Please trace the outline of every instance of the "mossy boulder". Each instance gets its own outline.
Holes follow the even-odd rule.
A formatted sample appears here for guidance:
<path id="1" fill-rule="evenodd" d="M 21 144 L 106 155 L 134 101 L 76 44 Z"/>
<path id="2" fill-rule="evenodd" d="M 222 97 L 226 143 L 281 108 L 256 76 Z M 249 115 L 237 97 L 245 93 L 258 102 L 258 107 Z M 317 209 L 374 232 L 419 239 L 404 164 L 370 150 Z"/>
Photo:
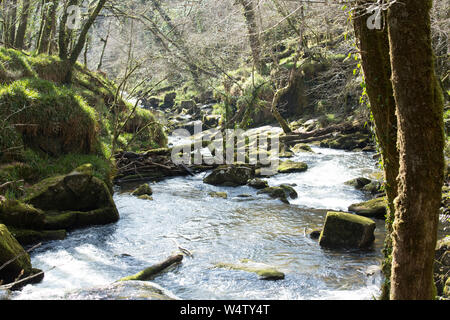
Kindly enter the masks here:
<path id="1" fill-rule="evenodd" d="M 256 189 L 263 189 L 269 187 L 269 185 L 267 181 L 259 178 L 256 178 L 248 180 L 247 185 Z"/>
<path id="2" fill-rule="evenodd" d="M 32 273 L 32 268 L 31 261 L 29 256 L 18 242 L 12 235 L 5 225 L 0 224 L 0 266 L 13 259 L 19 257 L 7 265 L 7 266 L 0 270 L 0 280 L 3 280 L 4 284 L 12 282 L 17 278 L 18 278 L 23 271 L 22 277 L 26 277 Z"/>
<path id="3" fill-rule="evenodd" d="M 308 169 L 308 165 L 306 163 L 302 162 L 295 162 L 290 160 L 286 160 L 281 162 L 278 167 L 278 172 L 281 173 L 304 172 Z"/>
<path id="4" fill-rule="evenodd" d="M 295 145 L 291 148 L 292 151 L 296 153 L 305 152 L 314 153 L 314 152 L 310 146 L 306 144 L 300 143 Z"/>
<path id="5" fill-rule="evenodd" d="M 348 207 L 348 210 L 362 216 L 368 217 L 372 217 L 378 219 L 385 219 L 387 211 L 387 206 L 386 201 L 383 197 L 381 198 L 371 199 L 371 200 L 364 202 L 353 204 Z"/>
<path id="6" fill-rule="evenodd" d="M 234 186 L 245 185 L 249 179 L 251 179 L 254 177 L 255 173 L 253 168 L 249 166 L 236 164 L 237 165 L 226 165 L 220 166 L 212 171 L 208 176 L 203 179 L 203 182 L 209 184 L 213 185 Z"/>
<path id="7" fill-rule="evenodd" d="M 226 192 L 213 192 L 213 191 L 208 193 L 211 197 L 216 198 L 220 198 L 227 199 L 228 196 Z"/>
<path id="8" fill-rule="evenodd" d="M 119 214 L 108 188 L 105 183 L 91 174 L 87 168 L 90 166 L 82 166 L 68 174 L 49 178 L 42 181 L 31 187 L 28 191 L 26 196 L 22 199 L 24 202 L 44 211 L 45 215 L 44 229 L 49 229 L 53 230 L 58 229 L 74 228 L 96 224 L 105 224 L 116 222 L 119 218 Z"/>
<path id="9" fill-rule="evenodd" d="M 347 185 L 351 186 L 359 190 L 361 189 L 368 184 L 372 182 L 371 180 L 363 177 L 359 177 L 345 182 L 344 184 Z"/>
<path id="10" fill-rule="evenodd" d="M 320 142 L 320 147 L 326 147 L 336 149 L 351 150 L 358 149 L 362 149 L 367 146 L 372 144 L 371 137 L 369 133 L 360 132 L 356 132 L 356 133 L 340 135 L 336 137 L 324 140 Z"/>
<path id="11" fill-rule="evenodd" d="M 447 237 L 438 241 L 435 252 L 434 273 L 434 279 L 437 291 L 437 296 L 443 296 L 450 299 L 448 287 L 449 286 L 450 270 L 450 237 Z"/>
<path id="12" fill-rule="evenodd" d="M 251 261 L 247 259 L 242 259 L 239 264 L 227 263 L 218 263 L 214 266 L 217 268 L 221 268 L 251 272 L 257 274 L 261 280 L 281 280 L 285 278 L 285 274 L 274 267 L 263 263 L 259 263 Z"/>
<path id="13" fill-rule="evenodd" d="M 137 196 L 141 196 L 146 195 L 151 196 L 153 193 L 152 188 L 147 184 L 143 184 L 138 187 L 132 192 L 132 195 Z"/>
<path id="14" fill-rule="evenodd" d="M 289 203 L 288 198 L 290 198 L 294 199 L 298 197 L 298 195 L 294 188 L 288 185 L 284 184 L 281 184 L 283 185 L 272 187 L 268 187 L 261 190 L 256 193 L 259 194 L 268 194 L 271 198 L 278 199 L 285 203 Z"/>
<path id="15" fill-rule="evenodd" d="M 372 194 L 372 195 L 381 194 L 383 193 L 383 190 L 381 189 L 382 185 L 379 181 L 371 181 L 371 182 L 365 185 L 362 189 L 362 191 Z"/>
<path id="16" fill-rule="evenodd" d="M 26 204 L 16 200 L 7 200 L 0 203 L 0 221 L 9 227 L 24 228 L 30 228 L 38 230 L 43 228 L 44 226 L 45 215 L 43 211 L 32 206 L 33 205 Z"/>
<path id="17" fill-rule="evenodd" d="M 374 232 L 376 225 L 374 221 L 368 218 L 344 212 L 328 212 L 325 221 L 324 226 L 319 239 L 320 246 L 328 248 L 354 248 L 361 249 L 370 247 L 375 239 Z"/>

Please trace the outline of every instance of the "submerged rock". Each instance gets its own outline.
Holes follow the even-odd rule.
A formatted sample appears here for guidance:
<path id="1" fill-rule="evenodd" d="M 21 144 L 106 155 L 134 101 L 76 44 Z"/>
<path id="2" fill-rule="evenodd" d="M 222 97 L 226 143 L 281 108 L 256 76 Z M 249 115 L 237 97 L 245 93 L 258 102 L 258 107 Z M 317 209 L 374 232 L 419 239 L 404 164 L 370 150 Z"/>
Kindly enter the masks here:
<path id="1" fill-rule="evenodd" d="M 153 197 L 146 194 L 143 195 L 139 196 L 138 195 L 138 199 L 145 200 L 153 200 Z"/>
<path id="2" fill-rule="evenodd" d="M 360 249 L 370 247 L 375 239 L 374 232 L 376 225 L 374 221 L 368 218 L 344 212 L 328 212 L 325 221 L 324 226 L 319 241 L 320 246 L 330 248 L 356 248 Z"/>
<path id="3" fill-rule="evenodd" d="M 372 199 L 368 201 L 350 205 L 348 208 L 348 210 L 362 216 L 375 218 L 380 219 L 385 219 L 386 213 L 387 213 L 386 202 L 384 198 L 375 198 L 377 199 Z"/>
<path id="4" fill-rule="evenodd" d="M 315 229 L 310 232 L 309 232 L 308 236 L 312 239 L 319 239 L 320 237 L 320 235 L 322 231 L 322 229 Z"/>
<path id="5" fill-rule="evenodd" d="M 253 178 L 255 173 L 253 168 L 249 166 L 236 164 L 238 165 L 224 165 L 220 166 L 212 171 L 213 172 L 203 179 L 204 184 L 205 183 L 214 185 L 233 186 L 245 185 L 249 179 Z"/>
<path id="6" fill-rule="evenodd" d="M 238 270 L 255 273 L 258 275 L 261 280 L 280 280 L 285 278 L 285 273 L 281 272 L 274 267 L 263 263 L 259 263 L 251 261 L 247 259 L 243 259 L 239 264 L 227 263 L 219 263 L 214 266 L 217 268 L 223 268 L 235 270 Z"/>
<path id="7" fill-rule="evenodd" d="M 228 196 L 226 192 L 215 192 L 211 191 L 213 192 L 209 192 L 209 195 L 212 197 L 216 198 L 220 198 L 227 199 Z"/>
<path id="8" fill-rule="evenodd" d="M 146 195 L 151 196 L 153 193 L 152 188 L 147 184 L 143 184 L 138 187 L 132 192 L 132 195 L 137 196 L 141 196 Z"/>
<path id="9" fill-rule="evenodd" d="M 280 173 L 284 173 L 301 172 L 305 171 L 308 169 L 308 165 L 306 163 L 302 162 L 295 162 L 290 160 L 286 160 L 281 162 L 278 168 L 278 172 Z"/>
<path id="10" fill-rule="evenodd" d="M 85 290 L 81 290 L 64 295 L 64 299 L 71 300 L 178 300 L 179 298 L 169 291 L 155 283 L 147 281 L 119 281 L 106 286 L 98 287 Z"/>

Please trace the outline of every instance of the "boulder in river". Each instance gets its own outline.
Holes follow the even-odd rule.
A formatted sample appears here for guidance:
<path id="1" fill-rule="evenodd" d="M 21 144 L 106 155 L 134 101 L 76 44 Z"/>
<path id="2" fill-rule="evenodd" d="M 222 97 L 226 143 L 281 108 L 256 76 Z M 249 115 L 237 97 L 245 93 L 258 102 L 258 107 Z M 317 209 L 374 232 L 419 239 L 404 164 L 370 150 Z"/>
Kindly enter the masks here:
<path id="1" fill-rule="evenodd" d="M 217 268 L 223 268 L 227 269 L 238 270 L 255 273 L 259 276 L 259 279 L 264 280 L 281 280 L 285 278 L 285 274 L 274 267 L 263 263 L 259 263 L 251 261 L 247 259 L 242 259 L 240 263 L 236 264 L 230 263 L 218 263 L 214 266 Z"/>
<path id="2" fill-rule="evenodd" d="M 245 185 L 249 179 L 253 178 L 255 173 L 252 167 L 245 165 L 238 164 L 234 165 L 224 165 L 220 166 L 212 171 L 208 176 L 203 179 L 203 182 L 209 184 L 213 185 L 234 186 Z"/>
<path id="3" fill-rule="evenodd" d="M 308 169 L 308 165 L 306 163 L 302 162 L 296 162 L 289 160 L 288 160 L 280 162 L 278 168 L 278 172 L 280 173 L 284 173 L 301 172 L 305 171 Z"/>
<path id="4" fill-rule="evenodd" d="M 320 246 L 328 248 L 354 248 L 361 249 L 370 247 L 375 239 L 374 232 L 376 225 L 374 221 L 368 218 L 349 213 L 341 212 L 328 212 L 325 221 L 324 226 L 319 241 Z"/>
<path id="5" fill-rule="evenodd" d="M 359 190 L 361 189 L 368 184 L 372 182 L 371 180 L 363 177 L 359 177 L 345 182 L 344 184 L 351 186 Z"/>
<path id="6" fill-rule="evenodd" d="M 148 184 L 145 183 L 136 188 L 132 193 L 132 195 L 137 196 L 147 195 L 150 196 L 154 193 L 153 192 L 151 188 Z"/>
<path id="7" fill-rule="evenodd" d="M 41 270 L 32 268 L 30 257 L 9 231 L 5 225 L 0 224 L 0 266 L 3 266 L 5 263 L 10 262 L 4 268 L 0 270 L 0 278 L 3 282 L 3 284 L 7 284 L 13 282 L 17 279 L 23 279 L 37 273 L 41 273 Z M 35 283 L 41 281 L 43 277 L 43 272 L 42 274 L 30 280 L 15 286 L 11 289 L 17 289 L 28 283 Z"/>
<path id="8" fill-rule="evenodd" d="M 353 204 L 348 207 L 348 210 L 362 216 L 375 218 L 380 219 L 385 219 L 387 208 L 386 210 L 387 205 L 385 200 L 382 196 L 382 198 L 378 198 L 369 200 L 364 202 Z"/>
<path id="9" fill-rule="evenodd" d="M 306 144 L 302 143 L 299 143 L 290 148 L 294 153 L 306 152 L 314 153 L 314 152 L 310 146 Z"/>
<path id="10" fill-rule="evenodd" d="M 298 195 L 294 188 L 288 185 L 284 184 L 282 184 L 282 185 L 274 187 L 268 187 L 261 190 L 256 193 L 259 194 L 267 194 L 272 198 L 278 199 L 285 203 L 289 203 L 288 198 L 290 198 L 294 199 L 298 197 Z"/>
<path id="11" fill-rule="evenodd" d="M 248 180 L 247 185 L 256 189 L 263 189 L 269 187 L 269 185 L 267 181 L 259 178 L 256 178 Z"/>
<path id="12" fill-rule="evenodd" d="M 49 178 L 42 181 L 31 187 L 28 191 L 27 196 L 21 199 L 26 203 L 45 212 L 44 229 L 50 230 L 65 229 L 116 222 L 119 218 L 119 214 L 108 188 L 104 182 L 92 175 L 89 165 L 85 165 L 76 169 L 68 174 Z"/>

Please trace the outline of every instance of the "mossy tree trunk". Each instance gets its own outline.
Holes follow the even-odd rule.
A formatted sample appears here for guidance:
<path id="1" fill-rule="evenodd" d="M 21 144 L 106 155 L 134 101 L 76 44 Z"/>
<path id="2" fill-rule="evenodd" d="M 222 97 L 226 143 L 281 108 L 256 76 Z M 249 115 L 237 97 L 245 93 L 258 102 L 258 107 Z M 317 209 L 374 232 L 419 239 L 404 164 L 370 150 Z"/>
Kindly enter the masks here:
<path id="1" fill-rule="evenodd" d="M 443 184 L 444 158 L 443 102 L 442 93 L 435 74 L 431 41 L 430 18 L 432 0 L 411 0 L 406 2 L 394 3 L 388 10 L 388 23 L 393 89 L 397 108 L 398 130 L 398 143 L 400 163 L 398 181 L 398 196 L 395 202 L 395 219 L 393 225 L 393 242 L 391 287 L 390 298 L 403 300 L 408 299 L 434 299 L 433 267 L 436 242 L 439 210 L 441 198 L 441 189 Z"/>
<path id="2" fill-rule="evenodd" d="M 19 24 L 16 33 L 15 42 L 14 46 L 18 49 L 23 49 L 24 47 L 24 41 L 28 25 L 28 21 L 31 8 L 31 0 L 23 0 L 22 2 L 22 6 Z"/>
<path id="3" fill-rule="evenodd" d="M 261 43 L 259 35 L 258 28 L 256 21 L 255 12 L 255 8 L 253 0 L 237 0 L 242 6 L 244 10 L 243 14 L 244 14 L 245 19 L 248 31 L 249 44 L 250 44 L 254 64 L 259 73 L 262 74 L 264 70 L 264 67 L 261 58 Z"/>
<path id="4" fill-rule="evenodd" d="M 385 257 L 382 267 L 383 272 L 386 280 L 382 287 L 381 299 L 388 299 L 389 297 L 392 242 L 391 236 L 392 230 L 392 224 L 395 210 L 394 205 L 394 200 L 397 196 L 397 178 L 399 167 L 399 157 L 397 147 L 397 120 L 395 112 L 396 108 L 391 81 L 391 71 L 388 34 L 385 28 L 381 30 L 369 29 L 366 22 L 368 17 L 363 10 L 369 1 L 359 2 L 361 9 L 355 12 L 353 22 L 356 36 L 361 57 L 361 64 L 363 69 L 367 94 L 370 102 L 370 107 L 375 124 L 375 130 L 382 157 L 388 208 L 386 223 L 386 237 L 383 252 Z"/>

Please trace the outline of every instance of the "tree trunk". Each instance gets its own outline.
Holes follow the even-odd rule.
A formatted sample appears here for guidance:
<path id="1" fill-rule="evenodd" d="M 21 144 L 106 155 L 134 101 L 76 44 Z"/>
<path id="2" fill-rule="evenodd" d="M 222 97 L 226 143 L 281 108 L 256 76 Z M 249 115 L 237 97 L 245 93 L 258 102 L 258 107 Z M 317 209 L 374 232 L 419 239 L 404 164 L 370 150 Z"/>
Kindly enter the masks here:
<path id="1" fill-rule="evenodd" d="M 238 0 L 243 7 L 244 11 L 244 15 L 248 31 L 248 35 L 250 47 L 252 52 L 253 62 L 260 75 L 263 71 L 263 64 L 261 60 L 261 46 L 258 29 L 255 16 L 255 8 L 252 0 Z"/>
<path id="2" fill-rule="evenodd" d="M 398 144 L 400 160 L 398 183 L 398 196 L 395 202 L 395 218 L 393 226 L 393 240 L 391 290 L 390 295 L 391 299 L 434 299 L 433 266 L 437 234 L 438 219 L 443 181 L 444 163 L 443 97 L 435 75 L 431 42 L 430 19 L 431 0 L 411 0 L 406 2 L 395 3 L 388 9 L 388 31 L 389 35 L 393 90 L 397 108 L 398 128 Z"/>
<path id="3" fill-rule="evenodd" d="M 67 11 L 70 6 L 76 5 L 78 4 L 78 0 L 70 0 L 67 5 L 67 6 L 64 7 L 63 13 L 60 20 L 59 27 L 58 38 L 59 56 L 61 60 L 67 60 L 68 58 L 68 48 L 70 40 L 69 32 L 67 26 L 66 26 L 68 18 L 68 13 Z"/>
<path id="4" fill-rule="evenodd" d="M 28 20 L 31 7 L 31 0 L 23 0 L 22 5 L 22 10 L 20 18 L 19 25 L 17 29 L 15 40 L 15 47 L 18 49 L 24 49 L 24 40 L 28 25 Z"/>
<path id="5" fill-rule="evenodd" d="M 90 28 L 94 22 L 107 0 L 99 0 L 94 10 L 86 22 L 83 26 L 76 43 L 67 61 L 67 68 L 65 78 L 65 83 L 71 83 L 72 77 L 73 68 L 78 58 L 82 51 L 85 44 L 87 35 Z"/>
<path id="6" fill-rule="evenodd" d="M 362 7 L 361 11 L 356 11 L 353 20 L 355 32 L 361 57 L 361 64 L 363 69 L 367 94 L 369 98 L 371 110 L 375 124 L 375 131 L 381 151 L 384 171 L 385 187 L 388 205 L 388 210 L 386 222 L 386 237 L 383 251 L 385 259 L 382 268 L 386 280 L 382 287 L 382 292 L 381 299 L 389 299 L 391 258 L 392 246 L 391 234 L 392 230 L 392 224 L 395 210 L 394 205 L 394 200 L 397 196 L 397 183 L 396 179 L 398 175 L 399 159 L 397 147 L 397 119 L 395 113 L 396 108 L 391 81 L 391 71 L 388 34 L 386 29 L 381 30 L 369 29 L 366 23 L 368 17 L 364 12 L 367 1 L 359 3 Z"/>

